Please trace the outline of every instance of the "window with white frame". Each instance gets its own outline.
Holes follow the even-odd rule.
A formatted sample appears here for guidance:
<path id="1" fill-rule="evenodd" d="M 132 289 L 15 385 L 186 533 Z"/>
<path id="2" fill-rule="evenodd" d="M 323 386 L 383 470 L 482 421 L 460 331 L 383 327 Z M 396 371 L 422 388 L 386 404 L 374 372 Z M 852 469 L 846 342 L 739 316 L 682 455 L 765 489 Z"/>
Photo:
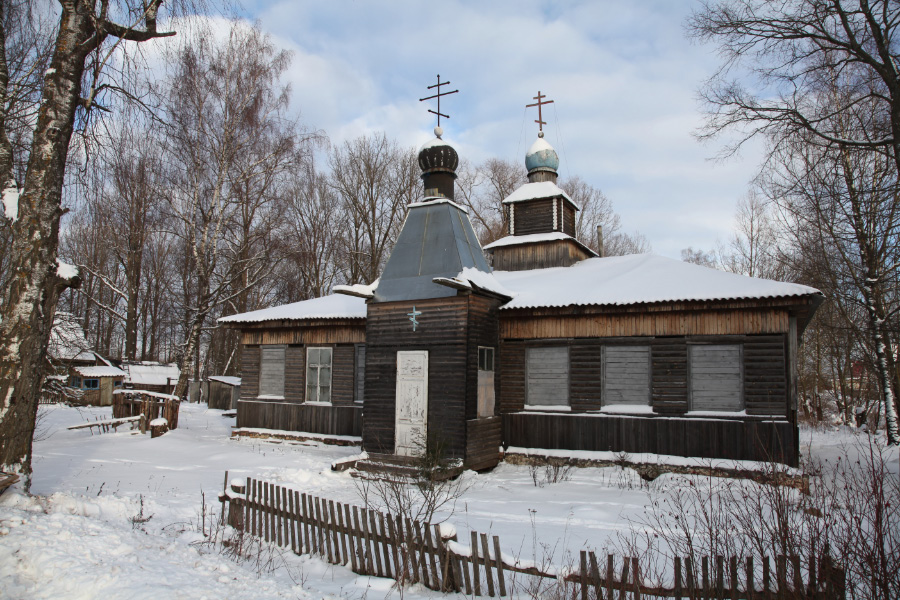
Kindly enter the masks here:
<path id="1" fill-rule="evenodd" d="M 262 345 L 260 351 L 259 396 L 278 398 L 283 398 L 285 393 L 285 357 L 286 345 Z"/>
<path id="2" fill-rule="evenodd" d="M 332 378 L 332 347 L 308 347 L 307 351 L 306 372 L 306 401 L 331 403 Z"/>
<path id="3" fill-rule="evenodd" d="M 493 417 L 495 410 L 495 366 L 494 362 L 495 349 L 492 347 L 482 347 L 478 347 L 477 414 L 479 418 Z"/>

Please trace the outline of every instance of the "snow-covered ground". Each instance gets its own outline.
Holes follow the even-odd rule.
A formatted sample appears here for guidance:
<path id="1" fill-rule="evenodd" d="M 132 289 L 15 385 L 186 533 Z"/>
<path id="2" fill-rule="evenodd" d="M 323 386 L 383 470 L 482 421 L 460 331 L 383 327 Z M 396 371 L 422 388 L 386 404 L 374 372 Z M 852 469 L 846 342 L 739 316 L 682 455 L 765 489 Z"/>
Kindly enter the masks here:
<path id="1" fill-rule="evenodd" d="M 360 452 L 358 447 L 279 443 L 229 438 L 234 420 L 201 404 L 184 404 L 177 429 L 157 439 L 125 431 L 96 435 L 85 429 L 68 431 L 67 426 L 110 415 L 110 408 L 77 409 L 60 406 L 41 407 L 40 440 L 35 443 L 33 496 L 26 496 L 18 485 L 0 497 L 0 598 L 353 598 L 384 598 L 393 594 L 390 581 L 358 576 L 346 569 L 285 552 L 266 557 L 277 567 L 274 571 L 232 561 L 203 543 L 201 516 L 205 497 L 206 511 L 221 509 L 215 497 L 222 489 L 226 469 L 231 479 L 252 476 L 339 501 L 361 503 L 351 475 L 330 471 L 331 462 Z M 469 528 L 500 536 L 504 553 L 539 562 L 550 551 L 557 562 L 583 548 L 602 550 L 616 545 L 617 536 L 641 521 L 647 506 L 683 481 L 684 476 L 664 475 L 648 485 L 629 469 L 574 469 L 568 481 L 536 487 L 529 467 L 502 464 L 489 474 L 465 473 L 466 492 L 457 503 L 455 513 L 440 515 L 456 526 L 461 541 L 468 539 Z M 803 432 L 801 437 L 814 454 L 833 459 L 851 442 L 850 432 Z M 440 596 L 420 587 L 404 592 L 416 598 Z M 897 450 L 888 450 L 894 474 L 898 476 Z"/>

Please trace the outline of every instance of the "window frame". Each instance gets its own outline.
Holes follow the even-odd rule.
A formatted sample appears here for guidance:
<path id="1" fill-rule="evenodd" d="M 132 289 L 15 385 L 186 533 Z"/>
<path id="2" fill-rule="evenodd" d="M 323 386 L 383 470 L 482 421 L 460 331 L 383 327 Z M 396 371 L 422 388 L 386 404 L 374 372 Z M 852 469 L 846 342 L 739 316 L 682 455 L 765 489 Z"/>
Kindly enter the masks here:
<path id="1" fill-rule="evenodd" d="M 99 389 L 100 385 L 100 378 L 87 378 L 87 377 L 82 380 L 82 389 L 86 389 L 90 390 Z M 97 385 L 88 385 L 88 382 L 92 382 Z"/>
<path id="2" fill-rule="evenodd" d="M 305 403 L 310 404 L 333 405 L 334 357 L 334 347 L 330 346 L 307 346 L 306 350 L 304 368 L 304 397 Z M 310 399 L 310 388 L 309 377 L 311 365 L 310 362 L 310 351 L 315 351 L 327 350 L 329 355 L 329 361 L 327 365 L 319 363 L 314 366 L 317 367 L 316 386 L 316 399 Z M 321 372 L 323 367 L 327 367 L 329 372 L 328 393 L 328 401 L 320 400 L 321 396 Z"/>
<path id="3" fill-rule="evenodd" d="M 653 403 L 653 387 L 652 356 L 652 344 L 646 343 L 624 343 L 604 344 L 601 349 L 601 410 L 611 407 L 633 407 L 637 410 L 641 407 L 652 407 Z M 646 403 L 612 402 L 609 400 L 607 392 L 608 376 L 607 371 L 608 365 L 607 361 L 608 351 L 611 349 L 620 349 L 622 348 L 641 348 L 646 349 L 647 357 L 647 392 Z"/>
<path id="4" fill-rule="evenodd" d="M 496 370 L 496 351 L 495 347 L 483 346 L 478 346 L 478 361 L 477 370 L 495 372 Z M 487 361 L 483 359 L 483 355 L 485 359 L 489 357 L 490 361 L 490 368 L 487 368 Z"/>

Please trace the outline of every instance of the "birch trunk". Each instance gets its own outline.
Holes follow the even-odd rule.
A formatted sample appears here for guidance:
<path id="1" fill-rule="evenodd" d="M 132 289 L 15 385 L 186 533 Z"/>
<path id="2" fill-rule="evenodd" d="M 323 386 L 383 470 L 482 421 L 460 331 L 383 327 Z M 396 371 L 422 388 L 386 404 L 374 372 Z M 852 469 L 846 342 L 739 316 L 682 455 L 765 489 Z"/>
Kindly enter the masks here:
<path id="1" fill-rule="evenodd" d="M 12 224 L 11 280 L 6 293 L 0 326 L 0 469 L 20 472 L 26 476 L 26 487 L 30 481 L 32 438 L 50 331 L 59 293 L 71 282 L 57 276 L 57 259 L 59 222 L 62 214 L 61 201 L 64 170 L 77 107 L 80 99 L 80 85 L 86 56 L 93 47 L 90 43 L 93 33 L 91 12 L 81 2 L 64 2 L 50 70 L 47 75 L 22 191 L 18 203 L 18 217 Z"/>

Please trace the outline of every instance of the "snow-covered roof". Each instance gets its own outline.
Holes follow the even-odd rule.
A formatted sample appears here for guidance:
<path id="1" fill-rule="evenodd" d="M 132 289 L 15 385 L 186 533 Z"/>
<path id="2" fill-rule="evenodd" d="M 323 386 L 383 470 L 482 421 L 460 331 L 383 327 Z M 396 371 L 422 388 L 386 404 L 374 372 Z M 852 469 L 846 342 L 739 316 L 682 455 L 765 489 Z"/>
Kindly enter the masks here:
<path id="1" fill-rule="evenodd" d="M 334 285 L 332 291 L 337 294 L 342 294 L 367 299 L 373 297 L 379 281 L 377 278 L 372 284 Z"/>
<path id="2" fill-rule="evenodd" d="M 84 377 L 123 377 L 127 374 L 119 368 L 107 366 L 84 366 L 80 367 L 73 367 L 73 371 Z"/>
<path id="3" fill-rule="evenodd" d="M 519 271 L 495 271 L 494 276 L 501 285 L 515 293 L 515 297 L 500 308 L 507 309 L 593 305 L 625 305 L 662 302 L 728 300 L 796 297 L 822 294 L 817 289 L 803 285 L 755 278 L 721 271 L 652 254 L 641 254 L 628 256 L 587 259 L 569 267 L 564 267 Z"/>
<path id="4" fill-rule="evenodd" d="M 549 181 L 543 181 L 524 184 L 503 200 L 503 204 L 508 204 L 530 200 L 550 198 L 562 196 L 578 210 L 581 210 L 566 193 L 553 182 Z"/>
<path id="5" fill-rule="evenodd" d="M 51 359 L 67 361 L 92 361 L 96 360 L 94 353 L 89 350 L 90 346 L 86 338 L 82 327 L 76 316 L 66 312 L 58 311 L 55 315 L 49 342 L 48 351 Z"/>
<path id="6" fill-rule="evenodd" d="M 217 381 L 228 385 L 235 386 L 241 386 L 241 378 L 232 376 L 211 376 L 207 378 L 211 381 Z"/>
<path id="7" fill-rule="evenodd" d="M 364 319 L 367 313 L 365 300 L 357 297 L 338 294 L 333 294 L 318 298 L 229 316 L 218 319 L 219 323 L 253 323 L 269 321 L 318 319 Z"/>
<path id="8" fill-rule="evenodd" d="M 596 256 L 595 252 L 572 236 L 562 232 L 549 232 L 547 233 L 542 233 L 523 235 L 513 235 L 504 237 L 484 246 L 484 250 L 489 251 L 500 247 L 504 247 L 525 244 L 555 241 L 562 240 L 571 240 L 591 255 Z"/>
<path id="9" fill-rule="evenodd" d="M 516 294 L 502 286 L 491 273 L 484 272 L 478 269 L 467 267 L 455 277 L 451 278 L 439 277 L 434 279 L 435 283 L 438 283 L 459 289 L 471 289 L 476 288 L 492 292 L 511 299 Z"/>
<path id="10" fill-rule="evenodd" d="M 177 381 L 180 376 L 180 369 L 174 364 L 145 363 L 123 364 L 123 369 L 128 372 L 127 382 L 133 385 L 148 385 L 161 386 L 168 385 L 173 381 Z"/>

